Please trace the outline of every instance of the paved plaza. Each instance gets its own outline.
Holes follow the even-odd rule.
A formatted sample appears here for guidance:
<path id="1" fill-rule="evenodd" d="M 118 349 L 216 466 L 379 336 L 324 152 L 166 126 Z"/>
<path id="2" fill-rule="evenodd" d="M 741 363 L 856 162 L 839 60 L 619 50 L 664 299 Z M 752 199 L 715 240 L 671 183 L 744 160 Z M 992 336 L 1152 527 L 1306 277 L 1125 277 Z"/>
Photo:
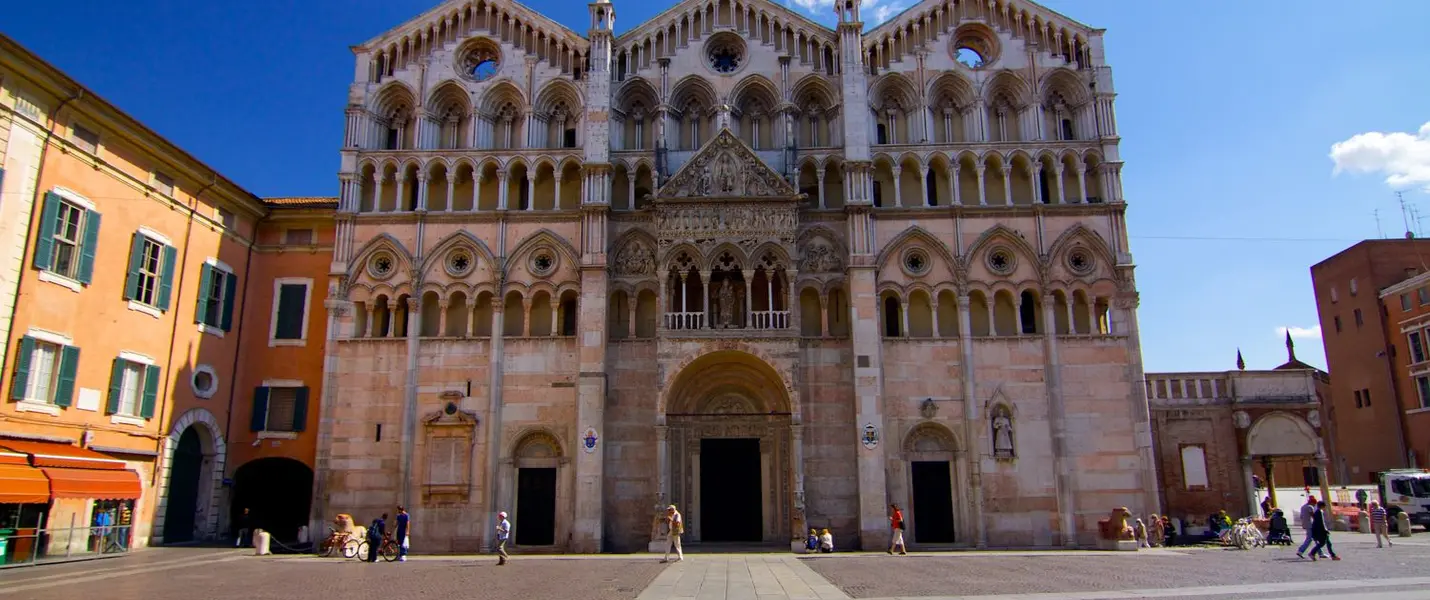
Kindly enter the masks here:
<path id="1" fill-rule="evenodd" d="M 519 556 L 501 568 L 489 557 L 413 557 L 409 562 L 368 564 L 353 560 L 289 556 L 256 557 L 241 550 L 162 548 L 118 559 L 0 571 L 0 600 L 189 600 L 312 600 L 332 598 L 558 600 L 962 600 L 1105 600 L 1137 598 L 1217 600 L 1226 599 L 1311 598 L 1330 600 L 1430 600 L 1430 535 L 1401 541 L 1393 548 L 1376 549 L 1368 537 L 1345 533 L 1336 538 L 1343 561 L 1297 561 L 1292 547 L 1246 551 L 1204 548 L 1146 550 L 1136 553 L 1032 551 L 917 553 L 906 556 L 864 553 L 805 556 L 785 554 L 688 554 L 683 562 L 664 564 L 651 555 Z"/>

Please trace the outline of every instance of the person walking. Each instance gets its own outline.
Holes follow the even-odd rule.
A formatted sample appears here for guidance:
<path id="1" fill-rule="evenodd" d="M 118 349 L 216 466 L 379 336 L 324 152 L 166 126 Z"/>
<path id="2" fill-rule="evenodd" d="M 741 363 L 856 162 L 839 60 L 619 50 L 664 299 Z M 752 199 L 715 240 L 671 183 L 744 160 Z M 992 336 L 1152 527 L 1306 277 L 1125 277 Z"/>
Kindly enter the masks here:
<path id="1" fill-rule="evenodd" d="M 251 520 L 249 508 L 243 508 L 237 520 L 236 526 L 235 547 L 239 547 L 243 545 L 243 540 L 248 537 L 251 525 L 250 520 Z"/>
<path id="2" fill-rule="evenodd" d="M 398 552 L 399 556 L 398 561 L 403 562 L 407 561 L 407 554 L 409 547 L 408 541 L 410 516 L 402 505 L 397 506 L 395 541 L 399 548 Z"/>
<path id="3" fill-rule="evenodd" d="M 1326 520 L 1326 514 L 1323 505 L 1318 504 L 1313 514 L 1311 533 L 1316 542 L 1310 553 L 1311 560 L 1315 561 L 1323 547 L 1329 553 L 1332 560 L 1337 561 L 1341 560 L 1334 550 L 1330 540 L 1330 532 Z"/>
<path id="4" fill-rule="evenodd" d="M 1303 558 L 1306 551 L 1314 542 L 1312 531 L 1313 518 L 1317 508 L 1318 501 L 1314 496 L 1310 496 L 1304 505 L 1300 508 L 1298 516 L 1298 524 L 1302 529 L 1305 535 L 1305 539 L 1297 550 L 1297 554 L 1298 558 Z"/>
<path id="5" fill-rule="evenodd" d="M 509 538 L 511 529 L 511 525 L 506 512 L 499 512 L 497 516 L 498 520 L 496 528 L 497 541 L 496 552 L 499 557 L 498 566 L 505 565 L 509 557 L 504 548 Z"/>
<path id="6" fill-rule="evenodd" d="M 683 517 L 674 504 L 667 506 L 665 518 L 668 534 L 669 543 L 664 557 L 662 562 L 669 562 L 670 552 L 673 550 L 676 554 L 676 562 L 683 561 L 683 551 L 681 543 L 681 539 L 684 529 Z"/>
<path id="7" fill-rule="evenodd" d="M 368 551 L 367 562 L 376 563 L 380 553 L 381 545 L 385 537 L 387 513 L 383 513 L 380 518 L 374 519 L 367 531 Z"/>
<path id="8" fill-rule="evenodd" d="M 1381 539 L 1384 538 L 1384 544 L 1393 547 L 1389 534 L 1388 525 L 1388 514 L 1384 507 L 1380 505 L 1376 500 L 1369 503 L 1369 516 L 1372 533 L 1374 533 L 1378 549 L 1383 547 Z"/>
<path id="9" fill-rule="evenodd" d="M 907 555 L 907 551 L 904 536 L 904 516 L 897 504 L 890 504 L 892 511 L 890 518 L 892 533 L 892 540 L 888 553 L 892 555 L 896 547 L 899 548 L 901 555 Z"/>

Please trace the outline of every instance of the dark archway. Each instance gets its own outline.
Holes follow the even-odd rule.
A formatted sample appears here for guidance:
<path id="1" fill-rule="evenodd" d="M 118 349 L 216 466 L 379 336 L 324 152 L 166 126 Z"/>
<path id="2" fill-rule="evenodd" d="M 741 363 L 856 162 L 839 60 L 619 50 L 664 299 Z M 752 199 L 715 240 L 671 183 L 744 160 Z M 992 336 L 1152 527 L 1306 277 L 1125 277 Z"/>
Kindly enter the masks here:
<path id="1" fill-rule="evenodd" d="M 191 426 L 182 433 L 172 458 L 166 507 L 163 540 L 166 544 L 190 542 L 194 540 L 200 480 L 204 457 L 203 446 L 197 427 Z"/>
<path id="2" fill-rule="evenodd" d="M 313 470 L 301 462 L 290 458 L 273 457 L 254 460 L 239 467 L 235 473 L 230 519 L 235 531 L 244 507 L 250 510 L 249 526 L 254 529 L 262 529 L 271 533 L 276 540 L 289 541 L 296 540 L 299 528 L 308 523 L 313 481 Z"/>

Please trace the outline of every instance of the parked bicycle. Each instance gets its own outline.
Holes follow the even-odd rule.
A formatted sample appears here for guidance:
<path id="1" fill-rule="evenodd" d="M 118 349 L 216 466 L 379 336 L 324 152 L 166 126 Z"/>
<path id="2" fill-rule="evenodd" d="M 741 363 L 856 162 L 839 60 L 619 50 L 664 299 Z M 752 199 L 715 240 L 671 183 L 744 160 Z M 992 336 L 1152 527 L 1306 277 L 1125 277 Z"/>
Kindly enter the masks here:
<path id="1" fill-rule="evenodd" d="M 340 548 L 344 558 L 352 558 L 358 555 L 360 547 L 359 541 L 352 538 L 350 534 L 340 532 L 329 526 L 330 535 L 320 543 L 319 552 L 320 556 L 329 557 Z"/>
<path id="2" fill-rule="evenodd" d="M 396 561 L 399 556 L 399 547 L 397 541 L 390 535 L 385 535 L 380 543 L 378 551 L 382 559 L 387 562 L 391 562 Z M 361 559 L 367 556 L 371 549 L 369 542 L 363 541 L 359 545 L 355 556 Z"/>
<path id="3" fill-rule="evenodd" d="M 1220 531 L 1220 541 L 1225 545 L 1234 546 L 1240 549 L 1249 549 L 1255 547 L 1262 547 L 1266 545 L 1266 538 L 1249 518 L 1241 518 L 1230 528 Z"/>

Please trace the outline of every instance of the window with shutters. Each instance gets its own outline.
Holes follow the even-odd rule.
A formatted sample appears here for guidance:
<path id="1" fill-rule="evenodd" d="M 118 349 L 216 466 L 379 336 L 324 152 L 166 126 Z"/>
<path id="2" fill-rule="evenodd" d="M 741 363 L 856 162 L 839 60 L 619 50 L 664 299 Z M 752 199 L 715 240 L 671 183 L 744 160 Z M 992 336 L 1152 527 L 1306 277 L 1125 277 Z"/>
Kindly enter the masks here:
<path id="1" fill-rule="evenodd" d="M 130 308 L 156 316 L 169 309 L 177 252 L 167 239 L 145 227 L 133 235 L 131 243 L 129 269 L 126 280 L 125 296 L 130 302 Z"/>
<path id="2" fill-rule="evenodd" d="M 261 386 L 255 390 L 254 402 L 251 417 L 251 431 L 262 434 L 279 434 L 271 437 L 286 437 L 291 438 L 293 434 L 304 431 L 307 418 L 307 408 L 310 388 L 285 382 L 272 381 L 270 385 Z"/>
<path id="3" fill-rule="evenodd" d="M 97 154 L 99 143 L 99 134 L 85 127 L 75 123 L 72 127 L 70 140 L 79 149 L 90 154 Z"/>
<path id="4" fill-rule="evenodd" d="M 55 409 L 70 406 L 74 393 L 79 349 L 67 344 L 67 339 L 35 330 L 19 340 L 11 392 L 12 399 L 25 406 L 20 408 L 40 408 L 40 412 L 58 414 Z"/>
<path id="5" fill-rule="evenodd" d="M 1408 333 L 1408 342 L 1411 354 L 1411 364 L 1420 363 L 1426 361 L 1426 354 L 1422 340 L 1421 333 L 1417 331 Z"/>
<path id="6" fill-rule="evenodd" d="M 101 217 L 88 200 L 63 188 L 58 188 L 45 194 L 34 256 L 34 266 L 41 271 L 40 280 L 61 285 L 76 291 L 91 283 Z"/>
<path id="7" fill-rule="evenodd" d="M 311 278 L 280 278 L 275 280 L 274 297 L 270 335 L 270 346 L 301 346 L 305 344 L 309 312 L 309 295 L 313 283 Z"/>
<path id="8" fill-rule="evenodd" d="M 292 245 L 305 246 L 313 244 L 314 236 L 314 231 L 311 229 L 289 229 L 285 231 L 285 245 Z"/>
<path id="9" fill-rule="evenodd" d="M 235 275 L 229 267 L 216 259 L 209 258 L 203 265 L 201 270 L 195 320 L 201 331 L 221 337 L 232 328 L 237 283 Z"/>
<path id="10" fill-rule="evenodd" d="M 165 196 L 173 197 L 175 190 L 175 183 L 173 178 L 161 172 L 154 171 L 154 181 L 153 185 L 155 189 Z"/>
<path id="11" fill-rule="evenodd" d="M 152 363 L 151 359 L 129 352 L 125 352 L 113 360 L 108 397 L 106 404 L 106 412 L 114 423 L 144 426 L 144 420 L 151 419 L 154 415 L 159 388 L 161 384 L 160 373 L 161 369 Z"/>

